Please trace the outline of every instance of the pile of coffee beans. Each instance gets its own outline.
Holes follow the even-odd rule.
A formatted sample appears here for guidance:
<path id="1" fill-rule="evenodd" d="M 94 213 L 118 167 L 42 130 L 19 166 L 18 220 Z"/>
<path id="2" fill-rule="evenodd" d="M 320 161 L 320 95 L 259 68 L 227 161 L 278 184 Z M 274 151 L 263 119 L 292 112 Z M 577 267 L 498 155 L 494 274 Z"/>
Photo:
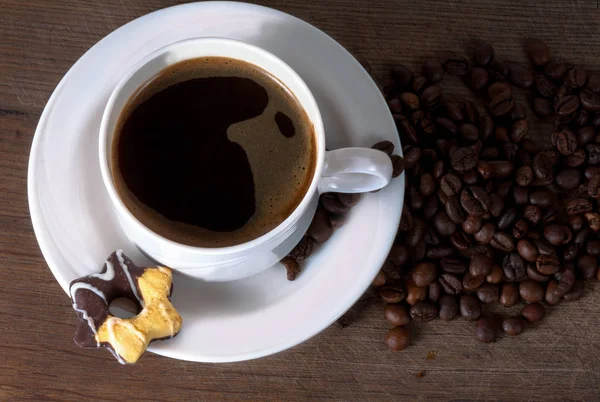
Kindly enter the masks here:
<path id="1" fill-rule="evenodd" d="M 581 67 L 553 60 L 545 43 L 533 40 L 529 45 L 531 68 L 498 60 L 491 44 L 483 42 L 477 46 L 471 60 L 459 55 L 440 61 L 432 59 L 423 63 L 422 76 L 417 76 L 405 66 L 396 66 L 391 71 L 392 85 L 387 89 L 386 97 L 401 137 L 406 171 L 406 197 L 397 237 L 385 264 L 373 283 L 385 304 L 384 315 L 393 327 L 384 339 L 391 350 L 403 350 L 410 342 L 409 324 L 437 319 L 452 320 L 459 316 L 475 323 L 475 335 L 481 342 L 494 342 L 499 331 L 511 336 L 522 334 L 528 323 L 540 322 L 546 314 L 545 304 L 551 305 L 581 299 L 584 279 L 600 278 L 598 263 L 600 249 L 598 201 L 600 197 L 600 126 L 600 76 L 590 75 Z M 555 124 L 549 136 L 552 148 L 542 150 L 529 134 L 528 108 L 516 101 L 515 88 L 527 90 L 533 112 Z M 446 99 L 440 85 L 446 74 L 460 77 L 484 104 L 485 111 L 469 100 L 461 102 Z M 509 308 L 523 303 L 520 315 L 485 315 L 486 306 L 493 303 Z M 378 144 L 379 149 L 387 149 L 392 145 Z"/>

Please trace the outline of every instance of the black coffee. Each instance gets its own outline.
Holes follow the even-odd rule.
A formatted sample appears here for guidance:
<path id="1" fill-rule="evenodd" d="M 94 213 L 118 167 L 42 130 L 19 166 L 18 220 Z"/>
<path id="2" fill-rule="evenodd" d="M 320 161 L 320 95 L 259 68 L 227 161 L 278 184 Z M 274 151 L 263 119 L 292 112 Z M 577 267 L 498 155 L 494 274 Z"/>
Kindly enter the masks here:
<path id="1" fill-rule="evenodd" d="M 112 152 L 113 168 L 117 190 L 130 211 L 145 225 L 160 235 L 184 244 L 205 247 L 218 247 L 235 245 L 260 237 L 284 221 L 299 204 L 311 183 L 316 163 L 316 148 L 313 126 L 297 99 L 282 83 L 260 68 L 245 62 L 217 57 L 208 57 L 181 62 L 166 69 L 148 83 L 129 101 L 120 118 Z"/>

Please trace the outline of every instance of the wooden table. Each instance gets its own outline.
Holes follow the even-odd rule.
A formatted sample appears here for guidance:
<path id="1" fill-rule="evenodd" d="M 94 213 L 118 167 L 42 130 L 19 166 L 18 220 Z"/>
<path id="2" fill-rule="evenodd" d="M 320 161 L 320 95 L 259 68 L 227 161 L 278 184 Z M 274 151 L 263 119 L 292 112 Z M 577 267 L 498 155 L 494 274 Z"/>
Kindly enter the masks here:
<path id="1" fill-rule="evenodd" d="M 335 325 L 303 344 L 288 351 L 255 361 L 220 365 L 183 362 L 148 354 L 135 366 L 120 367 L 107 352 L 79 349 L 71 342 L 76 318 L 67 297 L 53 278 L 39 250 L 29 217 L 26 188 L 28 154 L 38 119 L 54 87 L 79 56 L 109 32 L 140 15 L 181 2 L 164 0 L 0 0 L 0 400 L 121 400 L 238 399 L 317 400 L 440 400 L 459 399 L 482 400 L 552 400 L 567 399 L 600 400 L 600 285 L 588 285 L 585 299 L 553 308 L 549 317 L 538 327 L 517 338 L 503 338 L 493 345 L 481 344 L 473 338 L 473 324 L 458 320 L 449 323 L 435 322 L 414 326 L 414 345 L 402 352 L 392 354 L 381 342 L 388 325 L 383 319 L 381 305 L 369 309 L 348 329 Z M 423 59 L 447 50 L 464 52 L 476 38 L 493 42 L 498 56 L 505 60 L 526 61 L 522 49 L 523 39 L 535 37 L 546 40 L 553 51 L 593 70 L 600 52 L 600 13 L 596 0 L 413 0 L 267 0 L 260 3 L 294 14 L 326 31 L 360 59 L 371 61 L 374 76 L 383 81 L 391 64 L 402 62 L 417 70 Z M 457 81 L 450 80 L 445 86 L 447 93 L 464 93 Z"/>

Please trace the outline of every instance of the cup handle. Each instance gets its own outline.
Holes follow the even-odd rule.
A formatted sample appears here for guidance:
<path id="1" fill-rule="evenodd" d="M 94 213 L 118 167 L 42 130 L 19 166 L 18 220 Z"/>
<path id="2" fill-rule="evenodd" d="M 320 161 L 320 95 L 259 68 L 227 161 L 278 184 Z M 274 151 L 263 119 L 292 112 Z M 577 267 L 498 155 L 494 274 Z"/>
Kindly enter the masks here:
<path id="1" fill-rule="evenodd" d="M 393 169 L 390 157 L 385 153 L 375 149 L 354 147 L 355 148 L 344 148 L 326 152 L 325 159 L 325 163 L 322 176 L 318 186 L 319 193 L 333 192 L 346 193 L 360 193 L 374 191 L 385 187 L 391 180 Z"/>

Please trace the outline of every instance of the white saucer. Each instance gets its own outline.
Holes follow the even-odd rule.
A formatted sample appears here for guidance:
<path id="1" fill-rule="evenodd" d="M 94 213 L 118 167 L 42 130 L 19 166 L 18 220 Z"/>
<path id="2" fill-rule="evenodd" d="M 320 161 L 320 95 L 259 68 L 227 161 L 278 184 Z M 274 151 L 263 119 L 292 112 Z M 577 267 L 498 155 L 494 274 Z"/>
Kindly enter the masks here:
<path id="1" fill-rule="evenodd" d="M 112 90 L 127 68 L 152 51 L 171 42 L 193 37 L 213 36 L 239 39 L 259 46 L 277 55 L 298 72 L 312 90 L 322 112 L 329 149 L 347 146 L 368 146 L 386 138 L 400 146 L 395 125 L 384 100 L 375 84 L 356 60 L 335 41 L 314 27 L 292 16 L 267 8 L 241 3 L 205 2 L 181 5 L 149 14 L 125 25 L 103 39 L 82 56 L 61 81 L 46 106 L 36 131 L 30 158 L 28 181 L 29 202 L 34 229 L 42 252 L 55 277 L 65 291 L 73 279 L 99 270 L 104 260 L 113 250 L 121 248 L 140 265 L 147 261 L 120 230 L 101 180 L 97 153 L 99 124 L 104 106 Z M 303 342 L 329 326 L 361 296 L 382 264 L 393 241 L 399 222 L 404 193 L 403 175 L 383 191 L 366 195 L 354 209 L 348 223 L 308 260 L 300 277 L 295 282 L 287 282 L 284 267 L 276 266 L 257 276 L 230 283 L 209 283 L 175 276 L 173 302 L 185 321 L 181 332 L 175 339 L 152 344 L 151 351 L 173 358 L 206 362 L 227 362 L 257 358 L 281 351 Z"/>

